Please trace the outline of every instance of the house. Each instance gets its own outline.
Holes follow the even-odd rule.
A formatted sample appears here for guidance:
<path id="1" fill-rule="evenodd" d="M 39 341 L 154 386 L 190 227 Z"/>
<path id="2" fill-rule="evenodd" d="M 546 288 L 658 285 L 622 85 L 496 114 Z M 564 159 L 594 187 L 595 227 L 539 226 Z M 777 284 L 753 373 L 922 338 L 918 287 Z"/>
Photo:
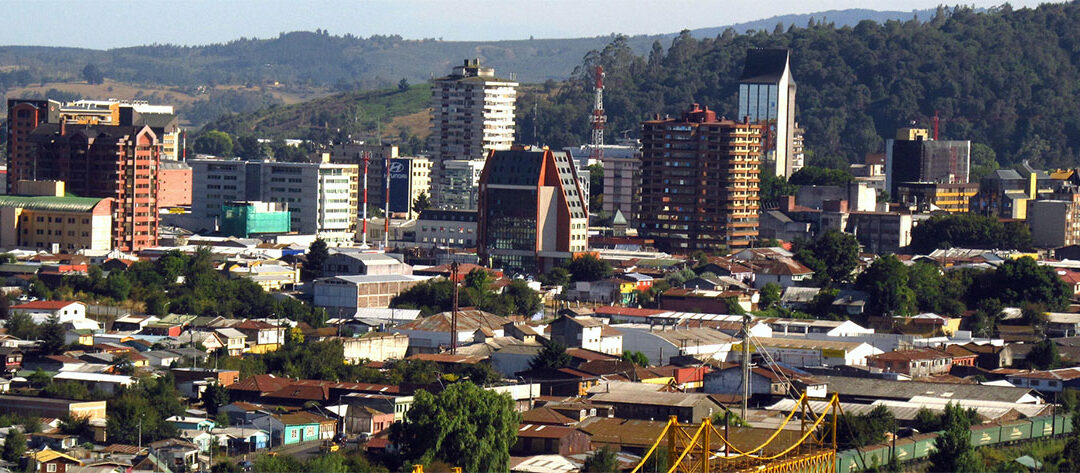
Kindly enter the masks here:
<path id="1" fill-rule="evenodd" d="M 65 381 L 72 381 L 86 386 L 89 391 L 100 390 L 108 394 L 114 394 L 124 387 L 129 386 L 135 382 L 131 376 L 81 372 L 75 371 L 61 372 L 54 376 L 53 380 L 58 382 Z"/>
<path id="2" fill-rule="evenodd" d="M 451 336 L 451 312 L 445 312 L 412 321 L 390 329 L 395 333 L 400 333 L 409 337 L 410 353 L 437 353 L 441 347 L 449 347 L 452 339 L 456 338 L 457 344 L 461 346 L 474 342 L 476 332 L 481 329 L 489 331 L 494 338 L 504 336 L 503 326 L 510 321 L 503 317 L 479 310 L 458 310 L 457 315 L 457 333 Z"/>
<path id="3" fill-rule="evenodd" d="M 866 357 L 868 366 L 888 372 L 905 374 L 914 378 L 940 375 L 949 373 L 953 364 L 953 356 L 944 351 L 933 348 L 915 348 L 913 349 L 892 351 Z"/>
<path id="4" fill-rule="evenodd" d="M 81 320 L 86 318 L 86 305 L 80 302 L 68 301 L 50 301 L 38 300 L 16 305 L 9 308 L 11 314 L 29 315 L 33 320 L 35 324 L 41 325 L 53 317 L 57 319 L 59 323 L 64 323 L 77 320 Z"/>
<path id="5" fill-rule="evenodd" d="M 629 304 L 634 301 L 633 297 L 636 283 L 618 278 L 609 278 L 596 281 L 580 281 L 572 283 L 565 293 L 567 300 L 583 301 L 610 304 Z"/>
<path id="6" fill-rule="evenodd" d="M 174 425 L 177 429 L 184 430 L 211 430 L 216 426 L 216 422 L 210 419 L 199 417 L 190 417 L 177 415 L 164 419 L 168 422 Z"/>
<path id="7" fill-rule="evenodd" d="M 118 318 L 112 323 L 112 330 L 118 332 L 129 332 L 136 333 L 141 331 L 148 325 L 161 320 L 157 317 L 152 315 L 129 315 Z"/>
<path id="8" fill-rule="evenodd" d="M 643 419 L 647 420 L 664 419 L 674 416 L 678 418 L 680 422 L 694 422 L 722 411 L 721 405 L 703 393 L 651 392 L 644 396 L 641 392 L 628 391 L 614 391 L 593 394 L 590 398 L 592 402 L 612 405 L 620 417 L 630 419 Z"/>
<path id="9" fill-rule="evenodd" d="M 272 420 L 272 435 L 277 437 L 281 445 L 287 445 L 320 440 L 320 426 L 326 418 L 310 413 L 301 411 L 292 413 L 275 415 L 271 416 Z"/>
<path id="10" fill-rule="evenodd" d="M 621 355 L 623 351 L 623 334 L 605 323 L 603 319 L 588 317 L 577 317 L 561 316 L 550 324 L 551 340 L 569 347 L 577 347 L 612 355 Z"/>
<path id="11" fill-rule="evenodd" d="M 181 346 L 186 345 L 200 349 L 208 353 L 212 353 L 219 349 L 224 348 L 226 344 L 222 341 L 222 337 L 216 333 L 211 331 L 203 331 L 189 330 L 177 336 L 177 341 Z"/>
<path id="12" fill-rule="evenodd" d="M 1076 389 L 1080 387 L 1080 368 L 1063 368 L 1054 370 L 1034 371 L 1025 371 L 1006 375 L 1006 380 L 1014 386 L 1033 389 L 1045 394 L 1062 392 L 1066 388 Z"/>
<path id="13" fill-rule="evenodd" d="M 721 331 L 710 328 L 690 327 L 676 329 L 648 324 L 621 324 L 617 327 L 623 335 L 623 352 L 635 351 L 643 353 L 653 365 L 667 365 L 672 357 L 683 355 L 703 357 L 701 359 L 715 359 L 723 362 L 736 339 Z"/>
<path id="14" fill-rule="evenodd" d="M 811 279 L 814 273 L 811 269 L 791 257 L 781 256 L 770 256 L 763 258 L 757 258 L 743 263 L 753 270 L 753 288 L 760 289 L 770 283 L 775 283 L 784 288 L 803 284 Z"/>
<path id="15" fill-rule="evenodd" d="M 142 333 L 154 335 L 173 337 L 179 337 L 184 329 L 198 317 L 194 315 L 178 314 L 170 314 L 156 321 L 148 323 L 143 327 Z"/>
<path id="16" fill-rule="evenodd" d="M 189 441 L 176 438 L 171 438 L 153 442 L 149 444 L 149 451 L 169 467 L 174 473 L 182 473 L 199 471 L 199 449 L 195 444 Z"/>
<path id="17" fill-rule="evenodd" d="M 821 288 L 809 287 L 788 287 L 783 290 L 779 303 L 783 307 L 794 310 L 805 311 L 809 309 L 813 302 L 820 292 Z"/>
<path id="18" fill-rule="evenodd" d="M 21 369 L 23 357 L 23 352 L 17 348 L 11 347 L 0 347 L 0 357 L 3 361 L 3 368 L 5 373 L 13 373 L 18 371 Z"/>
<path id="19" fill-rule="evenodd" d="M 1001 368 L 1009 367 L 1013 365 L 1013 344 L 1007 344 L 1000 345 L 968 343 L 963 345 L 956 344 L 952 344 L 945 347 L 945 351 L 956 358 L 962 356 L 975 355 L 974 366 L 988 370 L 993 370 Z"/>
<path id="20" fill-rule="evenodd" d="M 227 427 L 223 428 L 216 428 L 212 433 L 215 438 L 218 445 L 238 454 L 249 453 L 267 448 L 270 437 L 269 433 L 263 430 L 247 427 Z"/>
<path id="21" fill-rule="evenodd" d="M 747 312 L 755 309 L 760 297 L 757 291 L 734 289 L 736 290 L 705 290 L 681 288 L 670 288 L 662 293 L 659 297 L 659 303 L 660 309 L 676 312 L 690 312 L 727 314 L 740 310 Z"/>
<path id="22" fill-rule="evenodd" d="M 201 455 L 210 455 L 212 446 L 217 443 L 216 435 L 202 429 L 179 429 L 179 438 L 193 443 Z"/>
<path id="23" fill-rule="evenodd" d="M 712 273 L 721 277 L 729 277 L 742 282 L 747 283 L 753 280 L 753 270 L 746 266 L 727 257 L 709 257 L 703 265 L 693 269 L 699 274 Z"/>
<path id="24" fill-rule="evenodd" d="M 645 292 L 652 288 L 654 280 L 653 277 L 643 274 L 635 272 L 625 273 L 619 275 L 617 278 L 632 282 L 635 284 L 634 290 L 642 292 Z"/>
<path id="25" fill-rule="evenodd" d="M 571 427 L 541 424 L 522 424 L 517 431 L 517 440 L 511 449 L 511 455 L 529 455 L 548 454 L 567 455 L 587 452 L 591 450 L 589 435 L 575 428 Z"/>
<path id="26" fill-rule="evenodd" d="M 357 434 L 370 436 L 374 436 L 388 429 L 395 422 L 395 416 L 393 412 L 386 412 L 367 406 L 362 406 L 354 405 L 347 408 L 346 423 L 347 434 Z"/>
<path id="27" fill-rule="evenodd" d="M 838 291 L 831 306 L 835 309 L 838 309 L 850 316 L 854 316 L 863 314 L 867 303 L 869 299 L 869 294 L 864 291 L 846 289 L 842 289 Z"/>
<path id="28" fill-rule="evenodd" d="M 243 333 L 233 328 L 219 328 L 214 331 L 220 339 L 224 341 L 224 348 L 226 349 L 229 356 L 238 356 L 242 354 L 246 348 L 246 342 L 247 336 Z"/>
<path id="29" fill-rule="evenodd" d="M 758 395 L 786 397 L 795 392 L 805 392 L 809 396 L 815 398 L 825 398 L 827 393 L 827 386 L 825 382 L 803 371 L 785 367 L 777 363 L 768 367 L 753 367 L 751 371 L 750 392 L 752 396 Z M 742 368 L 738 365 L 711 372 L 705 374 L 703 392 L 713 394 L 724 394 L 742 396 L 743 392 Z"/>
<path id="30" fill-rule="evenodd" d="M 1068 337 L 1080 334 L 1080 313 L 1061 313 L 1051 312 L 1046 314 L 1047 323 L 1046 332 L 1048 336 Z"/>
<path id="31" fill-rule="evenodd" d="M 352 393 L 343 396 L 339 399 L 341 403 L 350 406 L 350 409 L 356 406 L 365 406 L 370 407 L 381 412 L 393 413 L 394 417 L 394 421 L 404 421 L 406 413 L 410 410 L 413 400 L 413 396 L 409 396 L 390 394 Z M 349 413 L 346 409 L 346 420 L 348 423 Z"/>
<path id="32" fill-rule="evenodd" d="M 65 451 L 79 445 L 79 437 L 76 435 L 69 435 L 57 433 L 30 433 L 29 438 L 28 447 L 35 449 L 43 449 L 47 448 L 52 450 Z"/>
<path id="33" fill-rule="evenodd" d="M 235 264 L 229 267 L 228 274 L 229 279 L 246 278 L 256 283 L 267 292 L 272 292 L 294 287 L 300 280 L 300 272 L 298 268 L 285 265 L 261 261 L 255 261 L 248 264 Z"/>
<path id="34" fill-rule="evenodd" d="M 244 351 L 255 354 L 264 354 L 270 352 L 275 351 L 285 343 L 285 327 L 273 325 L 262 321 L 246 320 L 230 327 L 240 332 L 246 336 L 247 349 Z"/>
<path id="35" fill-rule="evenodd" d="M 24 459 L 27 463 L 27 467 L 25 471 L 29 471 L 37 473 L 67 473 L 70 468 L 81 466 L 82 462 L 73 457 L 46 447 L 44 450 L 29 452 L 24 455 Z"/>
<path id="36" fill-rule="evenodd" d="M 141 355 L 146 358 L 149 366 L 157 368 L 168 367 L 174 363 L 180 361 L 182 357 L 178 354 L 167 350 L 152 350 L 150 351 L 142 352 Z"/>
<path id="37" fill-rule="evenodd" d="M 76 370 L 86 366 L 86 362 L 77 358 L 64 355 L 48 355 L 40 358 L 25 359 L 23 364 L 25 369 L 32 370 L 41 369 L 45 371 L 61 372 Z"/>

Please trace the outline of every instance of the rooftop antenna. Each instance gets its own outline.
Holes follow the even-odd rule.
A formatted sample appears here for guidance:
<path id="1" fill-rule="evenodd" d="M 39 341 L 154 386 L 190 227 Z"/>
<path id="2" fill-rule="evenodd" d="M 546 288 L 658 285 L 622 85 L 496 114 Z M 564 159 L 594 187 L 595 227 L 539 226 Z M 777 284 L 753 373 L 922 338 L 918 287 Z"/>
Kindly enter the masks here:
<path id="1" fill-rule="evenodd" d="M 934 130 L 933 128 L 934 136 L 933 134 L 934 141 L 938 141 L 939 137 L 939 115 L 937 110 L 935 110 L 935 114 L 933 118 L 933 124 Z"/>
<path id="2" fill-rule="evenodd" d="M 592 125 L 592 133 L 591 148 L 589 157 L 589 161 L 598 161 L 602 158 L 603 150 L 603 134 L 606 118 L 603 105 L 604 74 L 602 66 L 596 66 L 595 71 L 595 89 L 594 108 L 591 119 Z"/>
<path id="3" fill-rule="evenodd" d="M 362 243 L 361 248 L 368 248 L 367 237 L 368 215 L 367 217 L 368 197 L 368 169 L 370 161 L 370 152 L 365 150 L 362 154 L 363 170 L 364 174 L 363 183 L 362 224 Z"/>

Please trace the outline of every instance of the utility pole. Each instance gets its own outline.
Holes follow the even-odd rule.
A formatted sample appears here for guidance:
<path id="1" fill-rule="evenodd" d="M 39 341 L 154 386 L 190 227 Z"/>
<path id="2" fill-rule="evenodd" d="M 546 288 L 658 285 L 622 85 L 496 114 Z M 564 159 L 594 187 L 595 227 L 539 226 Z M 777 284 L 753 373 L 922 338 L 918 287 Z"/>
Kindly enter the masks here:
<path id="1" fill-rule="evenodd" d="M 742 359 L 742 363 L 743 393 L 741 405 L 741 416 L 744 422 L 747 418 L 748 400 L 750 393 L 750 339 L 749 328 L 751 319 L 749 314 L 744 314 L 742 324 L 742 350 L 743 354 Z"/>
<path id="2" fill-rule="evenodd" d="M 458 264 L 455 260 L 450 266 L 451 272 L 451 282 L 453 286 L 452 295 L 451 335 L 451 354 L 456 354 L 457 342 L 458 295 L 458 285 L 457 281 L 458 275 Z"/>

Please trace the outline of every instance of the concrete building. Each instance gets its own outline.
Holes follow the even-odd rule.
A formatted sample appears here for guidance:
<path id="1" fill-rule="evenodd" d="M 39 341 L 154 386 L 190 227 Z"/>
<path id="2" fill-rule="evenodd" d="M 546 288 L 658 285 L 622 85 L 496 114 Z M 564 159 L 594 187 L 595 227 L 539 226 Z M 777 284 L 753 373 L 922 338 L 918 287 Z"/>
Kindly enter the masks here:
<path id="1" fill-rule="evenodd" d="M 192 200 L 192 168 L 185 162 L 163 159 L 158 170 L 158 197 L 157 202 L 158 208 L 171 208 L 190 207 Z"/>
<path id="2" fill-rule="evenodd" d="M 515 147 L 504 151 L 492 151 L 481 178 L 478 217 L 478 255 L 483 266 L 528 274 L 539 274 L 578 254 L 586 251 L 588 246 L 588 211 L 573 164 L 566 153 L 527 147 Z"/>
<path id="3" fill-rule="evenodd" d="M 846 223 L 843 228 L 846 233 L 853 234 L 866 251 L 877 254 L 896 253 L 910 246 L 913 221 L 911 214 L 902 214 L 894 212 L 852 212 L 847 215 Z"/>
<path id="4" fill-rule="evenodd" d="M 478 185 L 485 163 L 483 159 L 477 160 L 451 160 L 443 161 L 440 175 L 432 177 L 432 192 L 440 193 L 440 198 L 437 204 L 438 208 L 458 210 L 476 210 L 478 200 Z"/>
<path id="5" fill-rule="evenodd" d="M 367 167 L 368 201 L 370 207 L 384 208 L 386 196 L 386 162 L 390 162 L 390 211 L 395 217 L 408 218 L 416 218 L 412 204 L 422 194 L 430 194 L 430 177 L 432 162 L 425 157 L 400 157 L 397 145 L 350 142 L 335 145 L 330 154 L 330 162 L 338 164 L 354 164 L 358 166 L 360 188 L 362 193 L 364 176 L 364 163 L 363 158 L 366 152 L 370 159 Z"/>
<path id="6" fill-rule="evenodd" d="M 34 171 L 36 150 L 30 139 L 31 132 L 43 123 L 55 122 L 59 121 L 59 113 L 60 103 L 52 100 L 32 100 L 8 99 L 7 104 L 8 115 L 7 124 L 7 180 L 4 184 L 7 193 L 13 193 L 15 183 L 21 180 L 37 180 L 37 175 Z"/>
<path id="7" fill-rule="evenodd" d="M 905 207 L 912 208 L 918 212 L 928 212 L 936 210 L 940 210 L 952 213 L 963 212 L 968 212 L 970 207 L 970 201 L 979 191 L 979 183 L 946 183 L 924 182 L 906 182 L 898 185 L 898 192 L 896 200 Z"/>
<path id="8" fill-rule="evenodd" d="M 602 210 L 611 214 L 619 211 L 625 216 L 630 216 L 629 225 L 634 226 L 633 216 L 639 202 L 639 193 L 641 178 L 641 154 L 639 145 L 625 146 L 616 152 L 605 147 L 601 160 L 604 172 L 603 189 L 595 189 L 590 192 L 601 192 L 603 197 L 602 202 Z"/>
<path id="9" fill-rule="evenodd" d="M 1027 203 L 1037 197 L 1037 175 L 1033 173 L 1029 174 L 1028 178 L 1023 178 L 1017 171 L 1010 169 L 999 169 L 982 179 L 978 193 L 970 199 L 969 206 L 970 211 L 981 215 L 1009 219 L 1026 219 L 1027 211 Z"/>
<path id="10" fill-rule="evenodd" d="M 950 140 L 935 140 L 930 137 L 929 130 L 914 128 L 902 128 L 898 130 L 895 138 L 886 140 L 886 187 L 891 195 L 899 195 L 899 184 L 910 182 L 922 182 L 956 184 L 968 184 L 970 165 L 970 141 Z"/>
<path id="11" fill-rule="evenodd" d="M 801 167 L 802 162 L 801 137 L 796 139 L 795 108 L 796 85 L 790 71 L 790 49 L 749 49 L 747 53 L 743 73 L 740 79 L 738 99 L 738 118 L 748 117 L 749 121 L 763 126 L 761 151 L 768 171 L 785 178 L 791 176 L 797 155 Z"/>
<path id="12" fill-rule="evenodd" d="M 913 377 L 922 377 L 948 374 L 952 367 L 953 356 L 943 351 L 932 348 L 916 348 L 912 349 L 892 351 L 867 357 L 867 364 L 872 368 L 877 368 L 885 372 L 904 374 Z"/>
<path id="13" fill-rule="evenodd" d="M 767 338 L 761 337 L 756 339 L 754 344 L 751 348 L 751 356 L 754 356 L 759 346 L 767 350 L 774 361 L 787 364 L 794 367 L 837 366 L 845 365 L 850 366 L 866 366 L 868 357 L 884 352 L 868 343 L 853 341 L 788 338 Z M 742 361 L 742 347 L 741 342 L 736 342 L 732 346 L 725 361 L 732 362 Z"/>
<path id="14" fill-rule="evenodd" d="M 62 324 L 68 322 L 78 321 L 86 319 L 86 305 L 80 302 L 72 301 L 57 301 L 37 300 L 11 306 L 9 310 L 13 314 L 29 315 L 36 324 L 42 324 L 48 321 L 51 317 L 56 317 L 58 322 Z"/>
<path id="15" fill-rule="evenodd" d="M 34 148 L 32 176 L 37 180 L 64 180 L 67 192 L 83 197 L 112 198 L 113 249 L 130 252 L 157 245 L 158 227 L 157 181 L 161 147 L 159 138 L 149 126 L 70 125 L 63 121 L 39 125 L 29 134 L 29 141 Z"/>
<path id="16" fill-rule="evenodd" d="M 34 192 L 28 195 L 10 195 L 0 196 L 0 248 L 23 248 L 50 251 L 62 251 L 73 253 L 78 250 L 112 250 L 114 241 L 112 220 L 113 198 L 65 197 L 64 183 L 55 181 L 21 181 L 20 188 L 30 191 L 43 190 L 50 192 Z"/>
<path id="17" fill-rule="evenodd" d="M 358 170 L 357 165 L 321 163 L 282 163 L 266 161 L 248 161 L 217 159 L 188 160 L 194 174 L 192 213 L 201 223 L 201 230 L 213 231 L 219 227 L 223 206 L 236 201 L 261 201 L 287 204 L 290 215 L 291 230 L 301 234 L 316 235 L 333 245 L 352 243 L 357 229 L 358 199 Z"/>
<path id="18" fill-rule="evenodd" d="M 327 277 L 316 279 L 313 283 L 314 305 L 325 309 L 332 316 L 350 316 L 356 313 L 358 309 L 388 307 L 393 297 L 430 278 L 422 276 L 390 274 L 388 275 L 360 275 Z"/>
<path id="19" fill-rule="evenodd" d="M 697 250 L 712 251 L 749 246 L 758 236 L 759 180 L 763 126 L 758 124 L 718 120 L 715 112 L 694 103 L 680 119 L 656 119 L 643 122 L 641 206 L 636 213 L 640 237 L 655 240 L 656 247 L 663 251 L 689 253 Z"/>
<path id="20" fill-rule="evenodd" d="M 415 243 L 419 246 L 427 247 L 475 248 L 477 235 L 477 212 L 465 210 L 447 210 L 427 209 L 420 214 L 416 223 Z"/>
<path id="21" fill-rule="evenodd" d="M 222 206 L 219 226 L 221 235 L 242 238 L 250 238 L 254 236 L 290 233 L 291 227 L 291 216 L 286 203 L 278 202 L 244 201 L 226 203 Z"/>
<path id="22" fill-rule="evenodd" d="M 394 359 L 404 359 L 407 353 L 410 341 L 406 335 L 372 332 L 361 337 L 353 338 L 342 338 L 344 349 L 344 358 L 347 363 L 356 364 L 363 360 L 374 361 L 384 361 Z"/>
<path id="23" fill-rule="evenodd" d="M 37 397 L 6 395 L 0 395 L 0 413 L 26 415 L 33 415 L 42 417 L 61 418 L 66 416 L 87 418 L 93 421 L 106 420 L 106 401 L 83 401 L 56 399 Z"/>
<path id="24" fill-rule="evenodd" d="M 1039 247 L 1046 248 L 1057 248 L 1073 245 L 1080 243 L 1080 192 L 1075 187 L 1062 185 L 1044 199 L 1027 201 L 1027 220 L 1030 227 L 1034 244 Z"/>
<path id="25" fill-rule="evenodd" d="M 413 273 L 411 266 L 394 257 L 383 253 L 374 253 L 352 248 L 342 248 L 340 249 L 330 249 L 328 257 L 322 266 L 323 276 L 354 275 L 409 275 Z"/>
<path id="26" fill-rule="evenodd" d="M 445 206 L 443 200 L 453 195 L 443 188 L 444 162 L 455 160 L 483 160 L 491 151 L 509 149 L 513 143 L 515 130 L 514 121 L 517 82 L 496 77 L 494 69 L 480 65 L 479 59 L 464 60 L 462 66 L 454 68 L 450 75 L 433 80 L 431 107 L 432 111 L 432 131 L 428 146 L 433 152 L 432 160 L 433 196 L 435 205 L 444 208 L 462 208 Z"/>

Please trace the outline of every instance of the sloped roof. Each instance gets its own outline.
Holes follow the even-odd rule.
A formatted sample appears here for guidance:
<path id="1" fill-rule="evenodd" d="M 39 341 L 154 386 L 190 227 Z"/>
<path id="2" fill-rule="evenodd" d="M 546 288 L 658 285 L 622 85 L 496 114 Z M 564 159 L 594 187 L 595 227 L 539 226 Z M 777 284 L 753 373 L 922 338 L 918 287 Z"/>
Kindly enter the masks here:
<path id="1" fill-rule="evenodd" d="M 92 211 L 104 198 L 75 197 L 33 196 L 0 195 L 0 208 L 20 208 L 36 210 L 73 212 L 87 212 Z"/>
<path id="2" fill-rule="evenodd" d="M 10 307 L 10 309 L 33 310 L 59 310 L 74 304 L 81 304 L 80 302 L 74 301 L 51 301 L 39 300 L 25 303 Z"/>
<path id="3" fill-rule="evenodd" d="M 540 407 L 531 409 L 522 413 L 522 423 L 527 424 L 540 424 L 563 425 L 570 425 L 576 423 L 575 420 L 549 407 Z"/>
<path id="4" fill-rule="evenodd" d="M 461 331 L 467 331 L 472 332 L 482 327 L 494 330 L 498 330 L 511 320 L 480 310 L 458 310 L 457 329 Z M 399 326 L 394 330 L 405 330 L 439 332 L 449 332 L 451 328 L 452 312 L 442 312 L 431 316 L 415 320 Z"/>

